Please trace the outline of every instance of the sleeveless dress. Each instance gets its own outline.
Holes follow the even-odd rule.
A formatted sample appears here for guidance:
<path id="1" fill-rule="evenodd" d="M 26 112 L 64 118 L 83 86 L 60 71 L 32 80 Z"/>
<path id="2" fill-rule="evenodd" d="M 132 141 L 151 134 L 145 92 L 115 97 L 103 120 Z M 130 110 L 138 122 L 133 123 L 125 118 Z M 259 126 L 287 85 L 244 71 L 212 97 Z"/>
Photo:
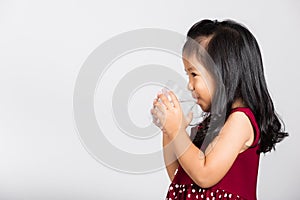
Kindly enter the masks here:
<path id="1" fill-rule="evenodd" d="M 254 133 L 254 140 L 251 146 L 246 150 L 239 154 L 231 167 L 225 176 L 215 185 L 209 188 L 202 188 L 193 182 L 193 181 L 186 173 L 183 168 L 179 165 L 175 172 L 175 176 L 168 189 L 166 200 L 192 200 L 203 199 L 207 200 L 228 199 L 239 199 L 256 200 L 256 194 L 257 178 L 259 162 L 259 154 L 256 153 L 259 148 L 258 144 L 260 136 L 260 132 L 256 121 L 253 113 L 250 108 L 244 107 L 239 107 L 231 110 L 231 114 L 233 112 L 240 111 L 246 114 L 250 120 L 253 127 Z"/>

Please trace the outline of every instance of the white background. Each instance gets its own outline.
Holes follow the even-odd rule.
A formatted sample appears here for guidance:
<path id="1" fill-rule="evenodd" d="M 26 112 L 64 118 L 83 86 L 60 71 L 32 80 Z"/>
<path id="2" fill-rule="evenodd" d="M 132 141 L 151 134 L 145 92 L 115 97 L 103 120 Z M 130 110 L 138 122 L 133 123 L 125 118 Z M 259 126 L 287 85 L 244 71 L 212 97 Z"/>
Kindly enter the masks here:
<path id="1" fill-rule="evenodd" d="M 300 4 L 297 0 L 275 1 L 200 1 L 157 1 L 118 1 L 114 0 L 105 2 L 88 0 L 84 1 L 73 1 L 1 0 L 0 5 L 0 158 L 0 198 L 5 200 L 80 199 L 90 200 L 95 199 L 164 199 L 170 182 L 165 169 L 151 174 L 136 175 L 121 173 L 105 167 L 90 156 L 80 143 L 73 120 L 72 100 L 75 81 L 82 64 L 91 52 L 103 42 L 120 33 L 140 28 L 158 28 L 167 29 L 186 34 L 191 25 L 203 18 L 218 19 L 233 19 L 246 25 L 256 37 L 262 50 L 266 79 L 277 111 L 285 122 L 287 130 L 291 136 L 279 145 L 276 152 L 261 156 L 258 189 L 258 199 L 300 199 L 298 188 L 300 184 L 299 169 L 300 165 L 298 152 L 299 138 L 299 80 L 300 74 L 299 65 L 300 59 L 298 45 L 300 41 Z"/>

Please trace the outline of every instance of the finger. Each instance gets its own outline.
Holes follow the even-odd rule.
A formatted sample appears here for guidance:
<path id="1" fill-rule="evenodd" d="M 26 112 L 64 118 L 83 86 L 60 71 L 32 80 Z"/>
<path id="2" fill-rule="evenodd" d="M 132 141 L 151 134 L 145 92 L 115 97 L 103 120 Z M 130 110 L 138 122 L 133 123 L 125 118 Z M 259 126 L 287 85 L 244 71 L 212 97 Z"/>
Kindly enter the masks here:
<path id="1" fill-rule="evenodd" d="M 160 128 L 163 128 L 165 124 L 165 117 L 164 113 L 158 112 L 157 111 L 156 118 L 159 120 Z"/>
<path id="2" fill-rule="evenodd" d="M 153 115 L 152 113 L 152 123 L 154 123 L 157 127 L 161 129 L 162 127 L 161 121 L 157 115 L 157 111 L 153 111 L 152 109 L 151 113 L 155 112 L 154 113 Z"/>
<path id="3" fill-rule="evenodd" d="M 169 91 L 169 94 L 173 103 L 175 108 L 179 108 L 180 106 L 180 104 L 176 96 L 173 92 L 174 91 Z"/>
<path id="4" fill-rule="evenodd" d="M 156 115 L 157 110 L 154 108 L 153 107 L 150 111 L 150 112 L 152 116 Z"/>
<path id="5" fill-rule="evenodd" d="M 161 128 L 160 120 L 158 118 L 154 117 L 153 116 L 152 121 L 157 127 Z"/>
<path id="6" fill-rule="evenodd" d="M 167 95 L 161 94 L 159 95 L 158 96 L 158 97 L 161 101 L 167 108 L 168 109 L 172 109 L 173 107 L 173 106 L 169 100 L 166 96 Z"/>
<path id="7" fill-rule="evenodd" d="M 158 110 L 160 112 L 165 113 L 167 109 L 166 105 L 161 102 L 158 102 L 154 104 L 154 109 Z"/>
<path id="8" fill-rule="evenodd" d="M 158 99 L 156 97 L 153 102 L 153 106 L 156 105 L 154 104 L 158 102 Z"/>
<path id="9" fill-rule="evenodd" d="M 162 129 L 165 121 L 164 118 L 165 120 L 164 114 L 154 109 L 151 109 L 151 113 L 155 113 L 152 115 L 152 121 L 155 125 L 161 129 Z"/>
<path id="10" fill-rule="evenodd" d="M 155 106 L 158 102 L 159 103 L 161 102 L 157 100 L 159 99 L 155 98 L 153 101 L 153 108 L 155 108 Z"/>
<path id="11" fill-rule="evenodd" d="M 164 114 L 162 115 L 166 115 L 164 113 L 166 112 L 166 108 L 162 103 L 158 102 L 153 106 L 155 107 L 151 109 L 151 112 L 152 116 L 156 117 L 157 118 L 159 113 Z"/>

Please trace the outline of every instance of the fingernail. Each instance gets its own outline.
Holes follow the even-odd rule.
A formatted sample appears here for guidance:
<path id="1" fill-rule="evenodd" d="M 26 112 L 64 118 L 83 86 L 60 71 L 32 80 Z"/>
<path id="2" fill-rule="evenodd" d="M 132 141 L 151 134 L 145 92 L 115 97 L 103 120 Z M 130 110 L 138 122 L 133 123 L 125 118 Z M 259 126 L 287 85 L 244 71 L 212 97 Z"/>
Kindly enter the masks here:
<path id="1" fill-rule="evenodd" d="M 168 88 L 162 88 L 162 92 L 165 94 L 168 94 L 169 92 Z"/>

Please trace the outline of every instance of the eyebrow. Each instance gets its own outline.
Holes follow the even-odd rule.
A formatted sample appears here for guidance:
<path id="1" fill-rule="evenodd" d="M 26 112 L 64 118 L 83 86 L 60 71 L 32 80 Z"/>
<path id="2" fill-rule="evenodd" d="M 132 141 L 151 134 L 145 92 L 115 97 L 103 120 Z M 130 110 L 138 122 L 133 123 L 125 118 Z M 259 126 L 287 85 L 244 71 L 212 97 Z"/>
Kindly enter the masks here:
<path id="1" fill-rule="evenodd" d="M 187 70 L 185 68 L 185 71 L 188 71 L 195 69 L 192 67 L 188 67 Z"/>

